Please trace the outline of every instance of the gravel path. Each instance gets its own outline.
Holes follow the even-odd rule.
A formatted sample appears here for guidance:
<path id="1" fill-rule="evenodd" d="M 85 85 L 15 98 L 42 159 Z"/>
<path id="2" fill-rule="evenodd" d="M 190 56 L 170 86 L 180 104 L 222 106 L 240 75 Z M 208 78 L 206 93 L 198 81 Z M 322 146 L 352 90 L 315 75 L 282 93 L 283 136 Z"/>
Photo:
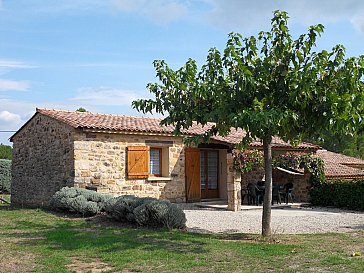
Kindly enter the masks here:
<path id="1" fill-rule="evenodd" d="M 337 232 L 346 232 L 356 230 L 364 230 L 364 213 L 327 208 L 309 207 L 311 208 L 294 208 L 272 209 L 272 234 L 291 234 L 314 233 Z M 192 232 L 209 233 L 261 233 L 261 224 L 262 210 L 244 210 L 239 212 L 235 212 L 223 210 L 211 209 L 205 209 L 191 206 L 183 208 L 187 219 L 187 224 L 188 230 Z"/>

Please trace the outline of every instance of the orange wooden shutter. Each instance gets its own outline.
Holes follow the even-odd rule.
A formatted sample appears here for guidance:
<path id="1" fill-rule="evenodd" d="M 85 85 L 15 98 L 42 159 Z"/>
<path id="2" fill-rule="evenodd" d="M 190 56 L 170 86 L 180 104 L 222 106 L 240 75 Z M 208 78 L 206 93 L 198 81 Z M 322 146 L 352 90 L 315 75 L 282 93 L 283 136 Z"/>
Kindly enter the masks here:
<path id="1" fill-rule="evenodd" d="M 127 147 L 128 153 L 127 155 L 128 159 L 128 178 L 131 179 L 143 179 L 148 177 L 149 171 L 148 173 L 149 163 L 149 147 L 147 146 L 129 146 L 131 147 Z"/>
<path id="2" fill-rule="evenodd" d="M 200 172 L 200 150 L 197 148 L 186 148 L 185 151 L 185 164 L 186 186 L 186 195 L 188 201 L 190 202 L 195 201 L 199 201 L 201 198 Z"/>

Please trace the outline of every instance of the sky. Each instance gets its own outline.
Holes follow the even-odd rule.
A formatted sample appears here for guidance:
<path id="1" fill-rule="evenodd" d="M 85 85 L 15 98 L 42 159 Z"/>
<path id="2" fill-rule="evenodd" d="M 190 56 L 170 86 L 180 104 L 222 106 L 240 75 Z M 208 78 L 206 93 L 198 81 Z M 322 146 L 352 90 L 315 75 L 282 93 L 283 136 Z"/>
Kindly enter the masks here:
<path id="1" fill-rule="evenodd" d="M 131 107 L 131 103 L 134 99 L 151 97 L 145 85 L 150 82 L 157 82 L 153 65 L 153 60 L 165 60 L 173 69 L 178 69 L 190 58 L 195 59 L 200 66 L 204 63 L 209 49 L 213 46 L 222 51 L 225 47 L 228 33 L 233 31 L 241 33 L 243 37 L 254 35 L 263 30 L 268 32 L 274 9 L 286 10 L 290 17 L 289 28 L 295 38 L 305 32 L 309 26 L 320 23 L 325 26 L 325 31 L 317 44 L 317 50 L 330 49 L 337 44 L 343 44 L 346 48 L 347 57 L 364 55 L 364 1 L 358 0 L 169 0 L 0 0 L 0 143 L 10 145 L 9 138 L 13 133 L 4 131 L 16 131 L 34 114 L 36 108 L 48 108 L 74 110 L 82 107 L 92 112 L 138 116 L 143 115 Z"/>

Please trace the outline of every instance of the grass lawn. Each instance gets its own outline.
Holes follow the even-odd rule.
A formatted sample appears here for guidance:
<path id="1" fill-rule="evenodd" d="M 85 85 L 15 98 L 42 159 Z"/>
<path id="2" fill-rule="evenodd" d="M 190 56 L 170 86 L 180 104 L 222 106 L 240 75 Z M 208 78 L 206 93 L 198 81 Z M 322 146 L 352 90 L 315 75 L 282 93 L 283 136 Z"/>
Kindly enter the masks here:
<path id="1" fill-rule="evenodd" d="M 359 230 L 353 233 L 341 234 L 297 235 L 275 235 L 271 241 L 264 241 L 257 235 L 236 234 L 232 235 L 209 235 L 191 234 L 186 232 L 148 229 L 124 226 L 110 221 L 104 217 L 85 219 L 64 217 L 64 215 L 57 215 L 38 209 L 12 209 L 5 205 L 0 205 L 0 272 L 89 272 L 96 268 L 101 270 L 96 272 L 257 272 L 364 272 L 364 256 L 351 257 L 352 251 L 361 251 L 364 255 L 364 230 Z"/>

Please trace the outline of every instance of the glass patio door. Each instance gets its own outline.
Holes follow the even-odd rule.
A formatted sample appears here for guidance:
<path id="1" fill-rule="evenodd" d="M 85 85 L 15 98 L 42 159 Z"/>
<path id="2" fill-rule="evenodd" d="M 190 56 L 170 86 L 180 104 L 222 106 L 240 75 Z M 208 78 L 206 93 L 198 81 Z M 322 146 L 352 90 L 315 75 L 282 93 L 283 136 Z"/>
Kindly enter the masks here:
<path id="1" fill-rule="evenodd" d="M 218 174 L 219 156 L 218 151 L 214 150 L 200 150 L 200 170 L 201 192 L 201 198 L 219 198 L 218 182 L 219 178 Z"/>

